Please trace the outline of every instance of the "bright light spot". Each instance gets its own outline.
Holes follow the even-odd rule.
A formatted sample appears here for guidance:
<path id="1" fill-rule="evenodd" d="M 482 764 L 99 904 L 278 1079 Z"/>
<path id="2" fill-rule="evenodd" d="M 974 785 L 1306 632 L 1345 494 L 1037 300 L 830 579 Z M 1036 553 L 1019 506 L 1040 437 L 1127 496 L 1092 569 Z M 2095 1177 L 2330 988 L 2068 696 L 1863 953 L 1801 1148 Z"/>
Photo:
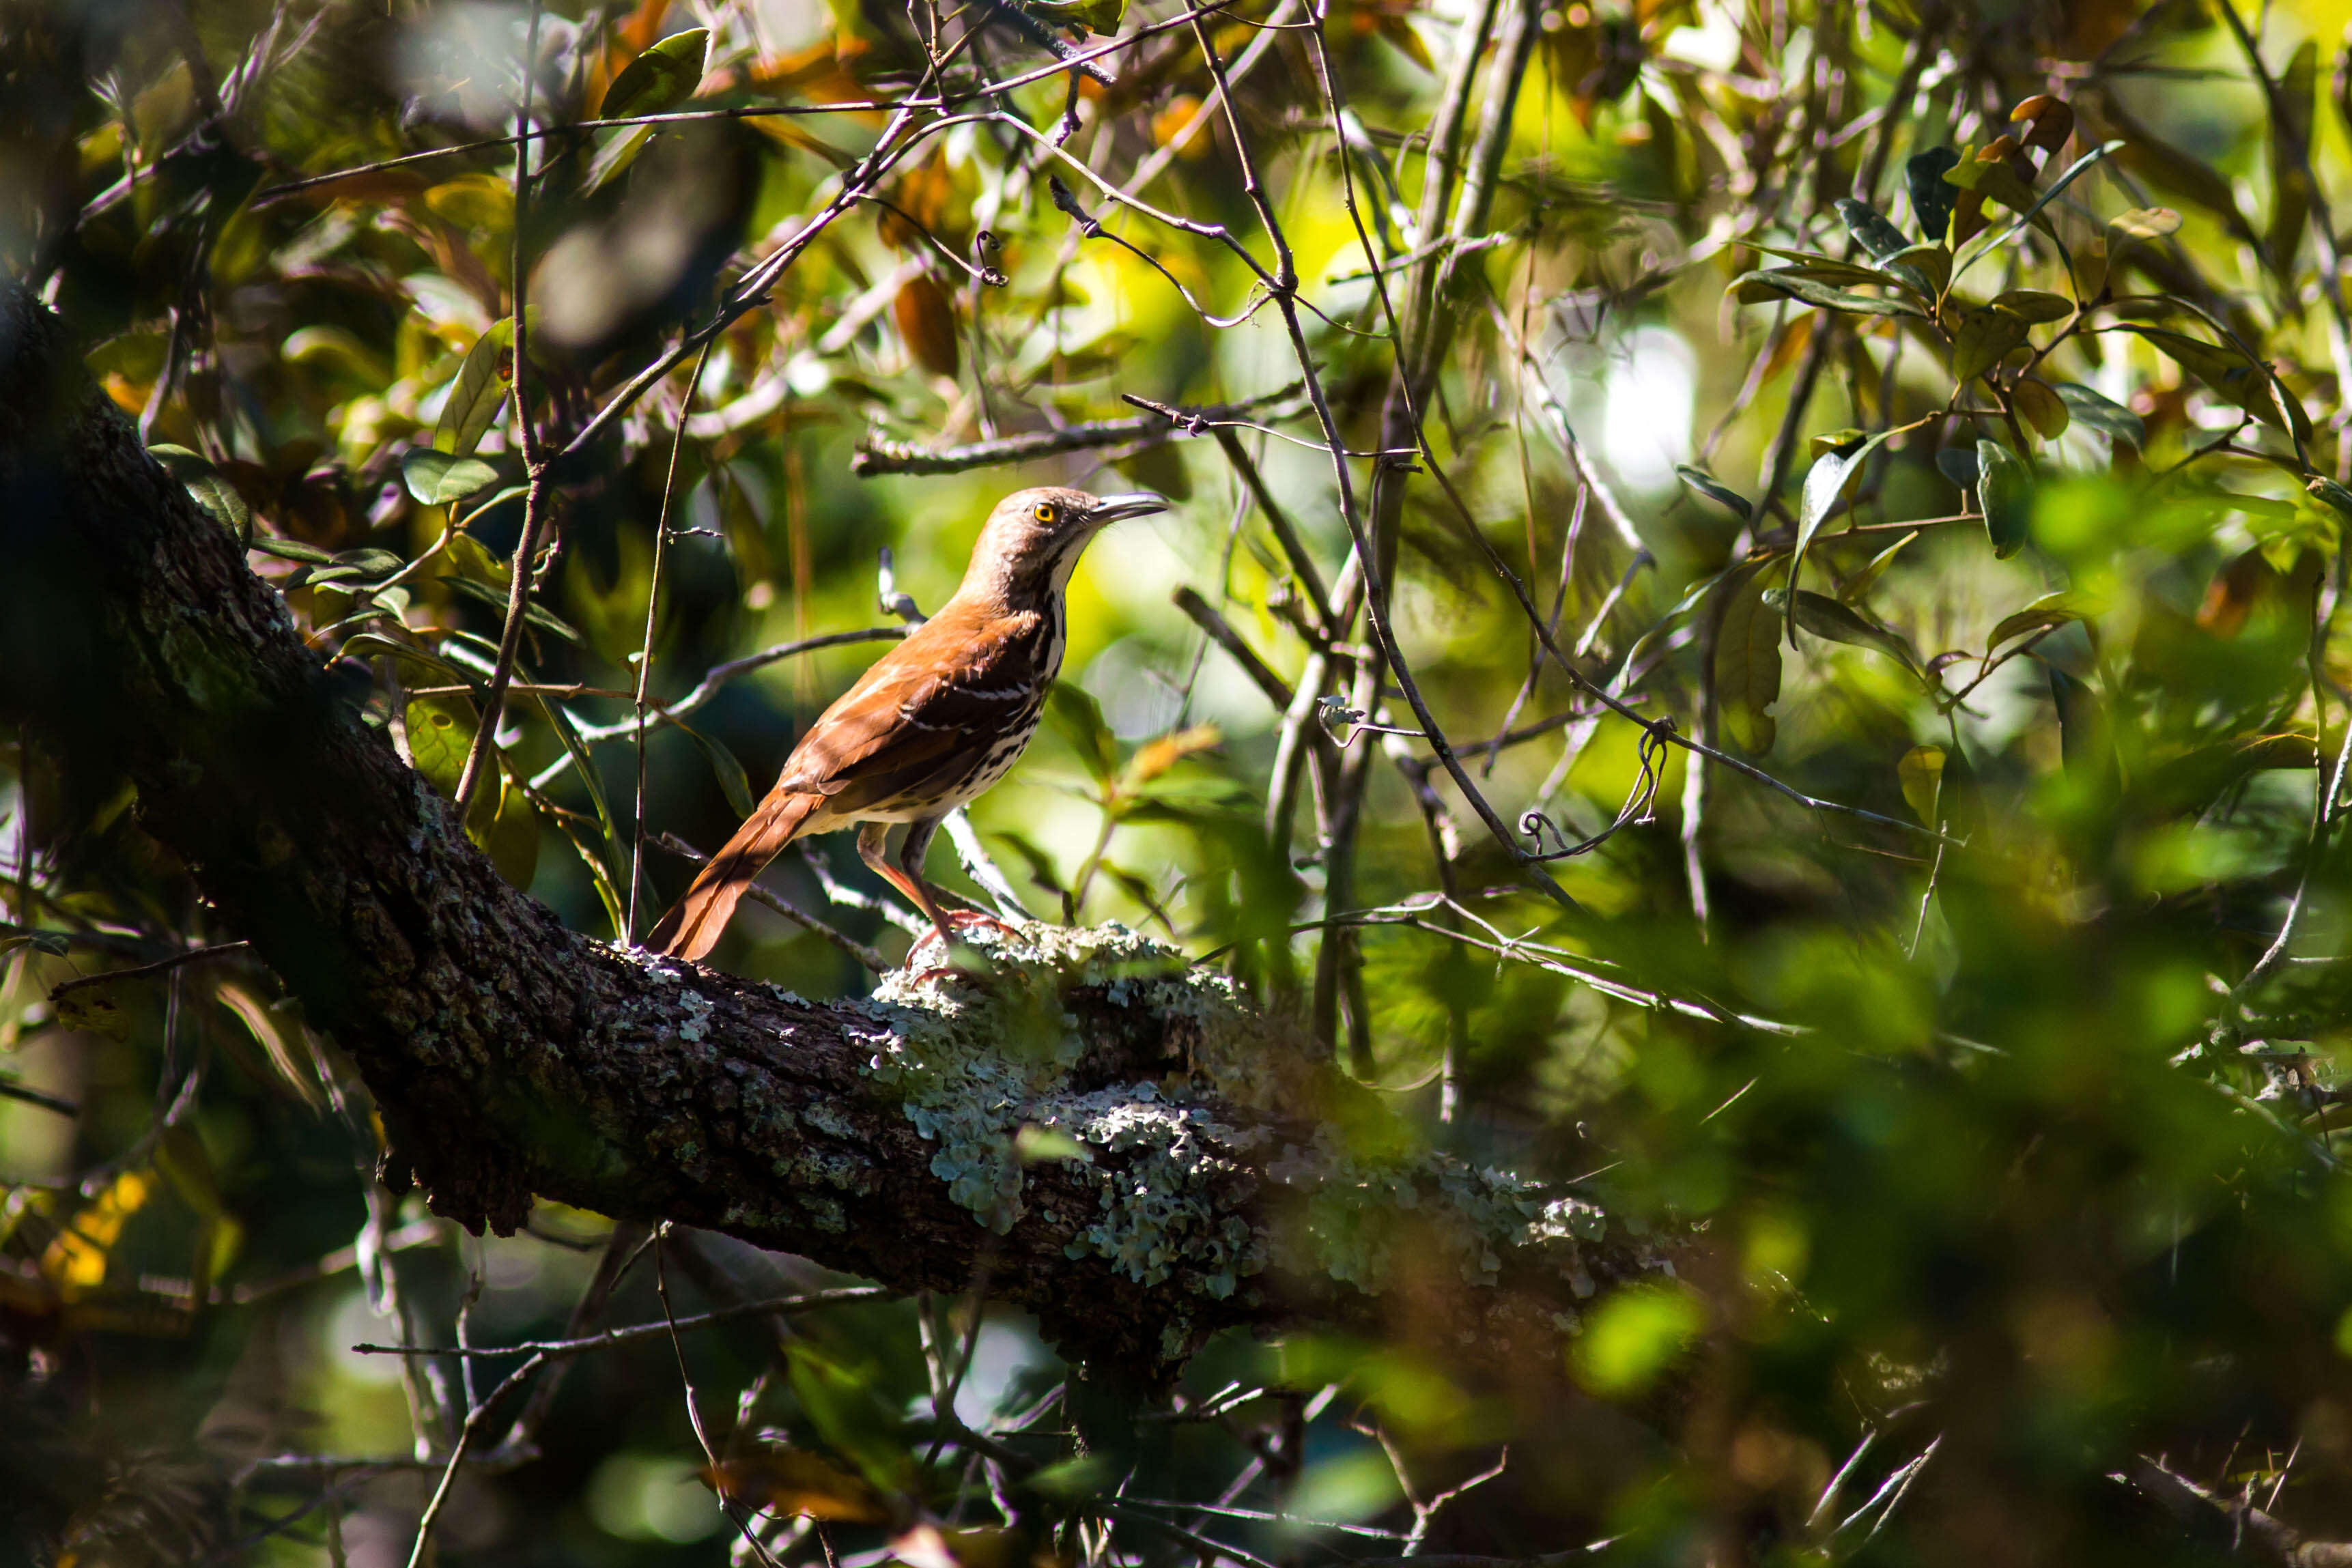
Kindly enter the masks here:
<path id="1" fill-rule="evenodd" d="M 351 1348 L 362 1343 L 387 1343 L 398 1340 L 398 1329 L 394 1320 L 373 1312 L 364 1289 L 351 1289 L 327 1320 L 326 1338 L 341 1373 L 357 1383 L 380 1386 L 396 1385 L 401 1379 L 401 1358 L 395 1355 L 362 1354 Z"/>
<path id="2" fill-rule="evenodd" d="M 588 1512 L 600 1529 L 621 1539 L 683 1543 L 704 1539 L 719 1531 L 726 1521 L 712 1493 L 697 1476 L 694 1467 L 676 1456 L 622 1451 L 607 1458 L 593 1476 L 587 1493 Z"/>
<path id="3" fill-rule="evenodd" d="M 1644 326 L 1631 333 L 1611 362 L 1604 388 L 1605 406 L 1600 446 L 1607 464 L 1628 486 L 1638 489 L 1662 488 L 1673 481 L 1675 465 L 1688 461 L 1692 449 L 1690 434 L 1696 396 L 1696 360 L 1688 345 L 1678 334 L 1661 327 Z"/>
<path id="4" fill-rule="evenodd" d="M 957 1416 L 968 1425 L 980 1427 L 997 1415 L 1024 1371 L 1041 1357 L 1040 1344 L 1034 1333 L 1016 1324 L 991 1320 L 982 1324 L 973 1349 L 971 1363 L 953 1403 Z"/>

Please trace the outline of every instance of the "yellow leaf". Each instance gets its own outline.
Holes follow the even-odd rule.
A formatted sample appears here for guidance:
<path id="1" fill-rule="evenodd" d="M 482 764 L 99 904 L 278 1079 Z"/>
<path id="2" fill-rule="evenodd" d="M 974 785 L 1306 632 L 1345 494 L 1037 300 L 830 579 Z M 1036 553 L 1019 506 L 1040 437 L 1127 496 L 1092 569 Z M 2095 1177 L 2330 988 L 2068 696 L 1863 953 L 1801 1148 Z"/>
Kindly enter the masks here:
<path id="1" fill-rule="evenodd" d="M 1925 745 L 1909 750 L 1897 764 L 1898 779 L 1906 800 L 1923 822 L 1931 827 L 1937 825 L 1941 780 L 1947 756 L 1941 747 Z"/>
<path id="2" fill-rule="evenodd" d="M 215 988 L 216 998 L 246 1025 L 285 1084 L 314 1113 L 323 1107 L 323 1090 L 309 1040 L 300 1035 L 299 1022 L 289 1028 L 257 998 L 233 982 L 221 982 Z"/>
<path id="3" fill-rule="evenodd" d="M 96 1199 L 78 1212 L 42 1254 L 41 1273 L 58 1286 L 61 1298 L 69 1301 L 96 1289 L 105 1280 L 109 1257 L 129 1219 L 143 1207 L 155 1189 L 154 1178 L 145 1171 L 125 1171 L 118 1174 Z"/>
<path id="4" fill-rule="evenodd" d="M 1159 777 L 1184 758 L 1216 747 L 1222 740 L 1221 731 L 1213 724 L 1202 724 L 1161 737 L 1141 747 L 1128 765 L 1128 783 L 1138 786 Z"/>

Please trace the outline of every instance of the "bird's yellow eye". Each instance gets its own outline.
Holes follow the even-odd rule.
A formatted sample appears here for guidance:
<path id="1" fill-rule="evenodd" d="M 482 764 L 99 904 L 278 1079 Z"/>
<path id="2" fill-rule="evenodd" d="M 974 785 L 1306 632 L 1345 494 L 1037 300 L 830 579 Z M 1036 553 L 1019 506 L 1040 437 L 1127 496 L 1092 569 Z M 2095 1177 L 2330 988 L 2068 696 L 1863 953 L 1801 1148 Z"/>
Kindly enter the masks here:
<path id="1" fill-rule="evenodd" d="M 1035 520 L 1041 523 L 1050 525 L 1057 519 L 1058 508 L 1052 502 L 1040 502 L 1034 507 L 1033 515 Z"/>

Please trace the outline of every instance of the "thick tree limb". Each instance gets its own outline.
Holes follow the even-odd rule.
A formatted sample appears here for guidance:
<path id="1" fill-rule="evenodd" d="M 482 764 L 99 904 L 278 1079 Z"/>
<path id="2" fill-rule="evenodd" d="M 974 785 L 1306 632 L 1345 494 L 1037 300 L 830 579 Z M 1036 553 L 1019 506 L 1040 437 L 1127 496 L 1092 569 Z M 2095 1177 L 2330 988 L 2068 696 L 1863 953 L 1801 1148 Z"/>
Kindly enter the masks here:
<path id="1" fill-rule="evenodd" d="M 415 1177 L 440 1215 L 509 1232 L 539 1194 L 618 1218 L 705 1226 L 904 1289 L 963 1290 L 984 1270 L 993 1294 L 1030 1310 L 1070 1354 L 1160 1376 L 1215 1329 L 1296 1321 L 1403 1324 L 1500 1363 L 1557 1365 L 1559 1335 L 1596 1284 L 1660 1266 L 1657 1248 L 1611 1230 L 1594 1207 L 1437 1155 L 1353 1153 L 1329 1119 L 1351 1091 L 1294 1052 L 1287 1029 L 1246 1009 L 1223 979 L 1130 933 L 1040 930 L 1034 945 L 1003 955 L 988 987 L 893 980 L 870 1001 L 818 1007 L 776 988 L 590 940 L 499 879 L 433 790 L 316 669 L 278 597 L 248 570 L 235 543 L 142 450 L 134 432 L 89 382 L 60 322 L 20 290 L 0 289 L 0 716 L 21 721 L 82 767 L 117 770 L 136 786 L 142 825 L 184 860 L 223 927 L 249 943 L 360 1067 L 388 1129 L 390 1174 Z M 1349 1125 L 1377 1125 L 1377 1108 L 1353 1104 Z"/>

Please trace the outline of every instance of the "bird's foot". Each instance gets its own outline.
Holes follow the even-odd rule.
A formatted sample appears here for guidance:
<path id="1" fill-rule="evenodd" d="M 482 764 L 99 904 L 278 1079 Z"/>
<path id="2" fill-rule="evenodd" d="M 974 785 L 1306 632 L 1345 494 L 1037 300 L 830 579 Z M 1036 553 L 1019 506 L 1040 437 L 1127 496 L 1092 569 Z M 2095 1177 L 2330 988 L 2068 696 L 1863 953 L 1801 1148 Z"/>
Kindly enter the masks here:
<path id="1" fill-rule="evenodd" d="M 944 978 L 958 978 L 982 985 L 990 977 L 987 973 L 951 964 L 932 965 L 915 971 L 916 961 L 929 945 L 937 943 L 943 958 L 951 947 L 950 930 L 959 935 L 974 930 L 988 929 L 1005 941 L 1020 938 L 1020 929 L 995 916 L 980 911 L 956 911 L 946 915 L 948 931 L 936 926 L 919 936 L 908 951 L 907 963 L 915 982 L 919 985 Z"/>
<path id="2" fill-rule="evenodd" d="M 951 943 L 949 929 L 957 934 L 978 930 L 990 930 L 1004 940 L 1018 940 L 1022 935 L 1019 928 L 994 915 L 980 911 L 956 911 L 946 915 L 947 930 L 936 925 L 918 937 L 908 954 L 909 964 L 927 945 L 937 942 L 944 951 Z"/>

